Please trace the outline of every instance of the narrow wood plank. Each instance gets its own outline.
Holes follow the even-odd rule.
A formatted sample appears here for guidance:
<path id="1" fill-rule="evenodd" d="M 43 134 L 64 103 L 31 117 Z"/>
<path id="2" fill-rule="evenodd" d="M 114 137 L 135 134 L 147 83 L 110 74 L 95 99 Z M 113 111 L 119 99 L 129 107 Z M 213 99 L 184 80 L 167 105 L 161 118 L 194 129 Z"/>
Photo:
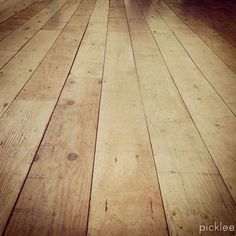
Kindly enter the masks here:
<path id="1" fill-rule="evenodd" d="M 170 235 L 199 235 L 199 226 L 203 224 L 206 225 L 221 221 L 228 225 L 235 224 L 236 207 L 233 201 L 223 182 L 221 177 L 201 139 L 181 98 L 174 84 L 163 59 L 141 12 L 135 1 L 125 0 L 125 5 L 129 23 L 130 31 L 139 80 L 143 99 L 148 126 L 159 178 L 168 224 L 170 231 Z M 218 232 L 211 232 L 211 235 L 219 235 Z"/>
<path id="2" fill-rule="evenodd" d="M 28 21 L 11 34 L 7 37 L 0 41 L 0 51 L 1 55 L 0 60 L 0 68 L 1 68 L 20 50 L 22 46 L 24 46 L 41 28 L 56 12 L 60 10 L 60 8 L 69 0 L 53 0 L 48 6 Z"/>
<path id="3" fill-rule="evenodd" d="M 62 8 L 59 12 L 52 17 L 52 19 L 57 19 L 61 22 L 60 25 L 62 27 L 51 27 L 50 30 L 41 30 L 27 43 L 15 57 L 0 70 L 0 95 L 1 93 L 0 102 L 0 117 L 7 110 L 11 103 L 30 78 L 39 64 L 40 64 L 47 52 L 50 48 L 56 39 L 59 35 L 63 28 L 72 16 L 80 4 L 81 0 L 69 0 Z M 61 17 L 63 20 L 60 21 Z"/>
<path id="4" fill-rule="evenodd" d="M 61 90 L 72 65 L 76 52 L 85 31 L 93 6 L 93 1 L 83 1 L 79 8 L 52 47 L 30 80 L 8 110 L 0 120 L 0 155 L 1 159 L 0 168 L 0 203 L 1 207 L 0 216 L 0 233 L 2 232 L 12 209 L 30 166 L 53 110 Z"/>
<path id="5" fill-rule="evenodd" d="M 169 9 L 167 5 L 162 2 L 156 2 L 155 9 L 165 21 L 168 25 L 177 38 L 181 43 L 206 78 L 216 90 L 219 94 L 222 97 L 234 114 L 236 114 L 236 76 L 212 51 L 190 28 L 186 25 Z"/>
<path id="6" fill-rule="evenodd" d="M 236 48 L 226 40 L 214 29 L 207 24 L 204 17 L 198 12 L 198 8 L 192 7 L 187 5 L 184 7 L 181 3 L 181 5 L 174 3 L 175 2 L 169 3 L 167 2 L 172 11 L 179 17 L 180 17 L 182 21 L 190 27 L 208 46 L 210 48 L 217 54 L 217 56 L 221 58 L 228 67 L 235 73 L 236 73 Z M 188 13 L 191 12 L 191 14 L 185 14 Z M 224 2 L 224 6 L 225 4 L 227 2 Z"/>
<path id="7" fill-rule="evenodd" d="M 98 0 L 96 4 L 87 30 L 74 63 L 71 73 L 66 83 L 57 106 L 38 152 L 12 216 L 6 231 L 6 235 L 26 235 L 30 234 L 37 235 L 86 235 L 88 211 L 96 135 L 96 131 L 98 115 L 103 67 L 106 36 L 109 0 Z M 83 65 L 87 65 L 86 69 Z"/>
<path id="8" fill-rule="evenodd" d="M 155 39 L 167 64 L 171 74 L 191 115 L 219 170 L 225 182 L 235 201 L 236 201 L 236 184 L 235 157 L 236 124 L 235 117 L 222 100 L 209 84 L 187 54 L 185 50 L 173 34 L 165 23 L 153 8 L 154 7 L 150 4 L 141 2 L 143 12 L 152 31 Z"/>
<path id="9" fill-rule="evenodd" d="M 132 52 L 124 9 L 123 2 L 115 0 L 111 2 L 109 17 L 107 47 L 105 60 L 104 79 L 96 149 L 94 172 L 92 188 L 91 205 L 89 219 L 88 235 L 168 235 L 160 193 L 152 154 L 147 131 L 145 121 Z"/>
<path id="10" fill-rule="evenodd" d="M 20 12 L 14 16 L 10 18 L 4 22 L 0 24 L 0 41 L 18 28 L 25 23 L 31 18 L 39 12 L 51 2 L 53 0 L 41 0 L 40 2 L 36 2 L 32 4 L 28 7 Z"/>

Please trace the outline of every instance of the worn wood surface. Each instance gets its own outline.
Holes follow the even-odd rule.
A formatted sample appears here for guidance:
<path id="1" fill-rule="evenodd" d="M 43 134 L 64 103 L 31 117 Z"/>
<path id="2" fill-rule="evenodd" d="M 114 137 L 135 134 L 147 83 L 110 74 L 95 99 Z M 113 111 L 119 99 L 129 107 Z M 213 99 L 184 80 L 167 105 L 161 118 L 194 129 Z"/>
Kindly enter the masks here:
<path id="1" fill-rule="evenodd" d="M 211 0 L 43 0 L 0 0 L 0 235 L 56 235 L 100 235 L 135 236 L 178 235 L 182 236 L 199 235 L 199 226 L 220 223 L 236 226 L 236 40 L 236 1 Z M 231 232 L 208 231 L 201 235 L 235 235 Z"/>

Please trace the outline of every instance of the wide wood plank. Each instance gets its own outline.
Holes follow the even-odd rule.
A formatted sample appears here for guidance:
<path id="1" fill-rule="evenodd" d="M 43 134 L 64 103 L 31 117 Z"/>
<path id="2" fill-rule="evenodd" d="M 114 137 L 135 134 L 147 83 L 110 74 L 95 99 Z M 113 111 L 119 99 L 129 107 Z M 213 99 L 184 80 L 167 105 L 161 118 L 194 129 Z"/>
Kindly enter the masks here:
<path id="1" fill-rule="evenodd" d="M 200 136 L 181 98 L 168 70 L 159 50 L 144 18 L 135 0 L 125 0 L 126 10 L 127 14 L 137 70 L 149 131 L 155 159 L 157 166 L 157 170 L 169 228 L 170 230 L 170 235 L 199 235 L 199 226 L 203 224 L 208 225 L 214 222 L 222 221 L 229 225 L 235 224 L 236 207 L 231 197 Z M 219 235 L 218 232 L 211 232 L 211 235 Z"/>
<path id="2" fill-rule="evenodd" d="M 236 124 L 235 117 L 215 91 L 206 80 L 188 55 L 185 50 L 170 30 L 166 24 L 154 9 L 150 3 L 142 1 L 141 4 L 143 12 L 152 31 L 155 39 L 159 47 L 172 76 L 191 115 L 206 145 L 224 180 L 235 201 L 236 201 L 236 188 L 235 156 Z"/>
<path id="3" fill-rule="evenodd" d="M 6 235 L 26 235 L 30 234 L 37 235 L 86 235 L 88 210 L 95 145 L 97 124 L 100 96 L 106 36 L 108 11 L 109 0 L 98 0 L 96 4 L 87 30 L 79 50 L 69 77 L 66 83 L 57 106 L 36 157 L 12 216 L 6 231 Z M 83 65 L 87 65 L 86 70 Z"/>
<path id="4" fill-rule="evenodd" d="M 234 114 L 236 114 L 236 74 L 231 71 L 212 51 L 191 29 L 187 26 L 169 9 L 167 5 L 162 2 L 156 2 L 155 9 L 165 21 L 180 42 L 187 51 L 190 56 L 203 74 L 227 104 Z"/>
<path id="5" fill-rule="evenodd" d="M 108 35 L 105 61 L 104 76 L 104 83 L 102 92 L 100 116 L 99 121 L 95 160 L 89 221 L 88 235 L 161 235 L 168 235 L 162 203 L 152 154 L 145 121 L 137 78 L 127 25 L 124 8 L 122 1 L 112 0 L 109 16 Z"/>
<path id="6" fill-rule="evenodd" d="M 1 55 L 0 60 L 0 68 L 1 68 L 20 50 L 41 28 L 56 12 L 60 10 L 60 8 L 69 0 L 53 0 L 47 7 L 37 14 L 32 18 L 7 37 L 0 41 L 0 51 Z"/>
<path id="7" fill-rule="evenodd" d="M 20 50 L 15 57 L 0 70 L 0 95 L 1 93 L 0 102 L 0 117 L 6 111 L 11 103 L 33 74 L 35 70 L 42 60 L 60 33 L 63 28 L 72 16 L 80 4 L 81 0 L 69 0 L 59 12 L 52 17 L 52 20 L 56 19 L 60 20 L 61 18 L 60 25 L 62 27 L 50 27 L 50 30 L 41 30 L 27 43 L 25 47 Z M 50 24 L 51 20 L 46 24 Z"/>
<path id="8" fill-rule="evenodd" d="M 41 64 L 38 68 L 29 82 L 18 96 L 9 109 L 0 120 L 0 155 L 1 159 L 0 168 L 0 203 L 1 207 L 0 216 L 1 220 L 0 225 L 0 233 L 2 232 L 21 188 L 46 127 L 56 103 L 61 90 L 67 77 L 73 62 L 78 47 L 85 31 L 93 6 L 93 1 L 83 1 L 79 8 L 65 28 L 48 53 Z"/>

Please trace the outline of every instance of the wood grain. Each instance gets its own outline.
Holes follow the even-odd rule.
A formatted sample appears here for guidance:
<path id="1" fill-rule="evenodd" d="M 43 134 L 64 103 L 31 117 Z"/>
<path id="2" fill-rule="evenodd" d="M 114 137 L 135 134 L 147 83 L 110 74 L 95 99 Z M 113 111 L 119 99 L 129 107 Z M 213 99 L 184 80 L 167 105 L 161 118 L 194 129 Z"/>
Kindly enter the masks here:
<path id="1" fill-rule="evenodd" d="M 201 11 L 201 4 L 198 6 L 180 4 L 178 4 L 172 1 L 171 3 L 167 2 L 172 11 L 187 25 L 206 43 L 208 47 L 214 51 L 218 57 L 220 57 L 229 68 L 236 74 L 236 48 L 221 35 L 221 32 L 217 31 L 214 27 L 207 24 L 207 20 L 211 17 L 209 15 L 205 15 L 199 14 L 199 9 L 202 13 L 206 11 Z M 223 9 L 220 7 L 216 10 L 220 11 Z M 220 3 L 225 7 L 226 3 L 225 1 L 224 4 Z"/>
<path id="2" fill-rule="evenodd" d="M 236 199 L 236 181 L 235 163 L 236 151 L 235 147 L 236 133 L 236 126 L 235 117 L 215 91 L 206 80 L 188 55 L 185 50 L 156 11 L 154 10 L 153 5 L 142 2 L 142 10 L 153 33 L 155 39 L 160 49 L 165 61 L 185 103 L 213 159 L 235 201 Z"/>
<path id="3" fill-rule="evenodd" d="M 137 70 L 145 111 L 148 126 L 159 178 L 161 190 L 170 231 L 170 235 L 199 235 L 199 226 L 203 224 L 211 224 L 215 221 L 223 221 L 230 225 L 235 223 L 234 217 L 236 210 L 234 203 L 222 179 L 197 131 L 173 81 L 149 28 L 136 2 L 136 1 L 125 0 L 125 5 L 127 14 Z M 219 235 L 219 233 L 210 232 L 213 235 Z"/>
<path id="4" fill-rule="evenodd" d="M 60 93 L 71 67 L 78 47 L 85 31 L 93 6 L 93 2 L 83 2 L 77 10 L 78 14 L 83 8 L 83 15 L 75 14 L 67 25 L 60 36 L 56 41 L 31 79 L 27 84 L 9 109 L 0 120 L 0 144 L 1 142 L 0 151 L 1 162 L 0 169 L 0 187 L 0 203 L 1 207 L 0 218 L 0 232 L 2 232 L 24 181 L 44 132 Z"/>
<path id="5" fill-rule="evenodd" d="M 191 29 L 187 26 L 168 8 L 166 4 L 157 2 L 154 6 L 155 6 L 155 10 L 159 13 L 162 18 L 179 41 L 183 46 L 199 69 L 210 83 L 223 99 L 235 115 L 236 113 L 236 74 L 233 73 L 211 50 Z"/>
<path id="6" fill-rule="evenodd" d="M 155 168 L 144 117 L 131 46 L 129 36 L 123 3 L 119 1 L 111 1 L 111 5 L 109 17 L 107 47 L 106 52 L 104 74 L 104 81 L 98 130 L 98 135 L 96 148 L 95 161 L 89 221 L 88 235 L 164 235 L 168 235 L 166 225 L 162 203 Z"/>
<path id="7" fill-rule="evenodd" d="M 31 18 L 39 12 L 51 2 L 53 0 L 43 0 L 39 2 L 35 2 L 20 12 L 13 16 L 8 19 L 0 24 L 0 40 L 1 40 L 13 32 L 18 28 L 25 23 Z"/>
<path id="8" fill-rule="evenodd" d="M 86 235 L 88 208 L 89 203 L 92 171 L 95 145 L 97 124 L 103 67 L 108 13 L 108 0 L 97 0 L 92 16 L 69 77 L 66 83 L 50 123 L 36 157 L 12 216 L 5 235 L 26 235 L 30 234 L 37 235 L 63 235 L 66 231 L 66 235 Z M 86 72 L 81 65 L 89 62 Z"/>
<path id="9" fill-rule="evenodd" d="M 7 37 L 0 41 L 0 51 L 1 55 L 0 60 L 0 68 L 2 68 L 28 41 L 29 40 L 33 37 L 50 18 L 69 0 L 53 0 L 48 6 L 37 14 L 24 24 Z"/>
<path id="10" fill-rule="evenodd" d="M 19 51 L 15 57 L 0 70 L 0 91 L 1 95 L 0 100 L 0 117 L 7 110 L 11 103 L 17 95 L 25 85 L 41 62 L 48 51 L 61 32 L 80 4 L 81 0 L 69 0 L 60 11 L 51 18 L 52 20 L 56 19 L 59 21 L 61 17 L 63 19 L 60 24 L 61 28 L 51 26 L 49 30 L 41 30 Z M 46 25 L 51 23 L 49 21 Z"/>

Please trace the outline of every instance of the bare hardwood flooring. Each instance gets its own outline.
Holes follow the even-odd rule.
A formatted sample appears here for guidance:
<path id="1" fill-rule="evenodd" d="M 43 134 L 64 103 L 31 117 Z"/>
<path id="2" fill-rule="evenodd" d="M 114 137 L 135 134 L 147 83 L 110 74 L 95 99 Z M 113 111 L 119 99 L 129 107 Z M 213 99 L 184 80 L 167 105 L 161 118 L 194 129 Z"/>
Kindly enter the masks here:
<path id="1" fill-rule="evenodd" d="M 69 235 L 136 236 L 152 235 L 156 236 L 224 235 L 235 235 L 235 231 L 207 230 L 206 226 L 220 224 L 236 227 L 236 30 L 236 1 L 194 0 L 40 0 L 0 0 L 0 234 L 16 236 L 35 235 Z"/>

